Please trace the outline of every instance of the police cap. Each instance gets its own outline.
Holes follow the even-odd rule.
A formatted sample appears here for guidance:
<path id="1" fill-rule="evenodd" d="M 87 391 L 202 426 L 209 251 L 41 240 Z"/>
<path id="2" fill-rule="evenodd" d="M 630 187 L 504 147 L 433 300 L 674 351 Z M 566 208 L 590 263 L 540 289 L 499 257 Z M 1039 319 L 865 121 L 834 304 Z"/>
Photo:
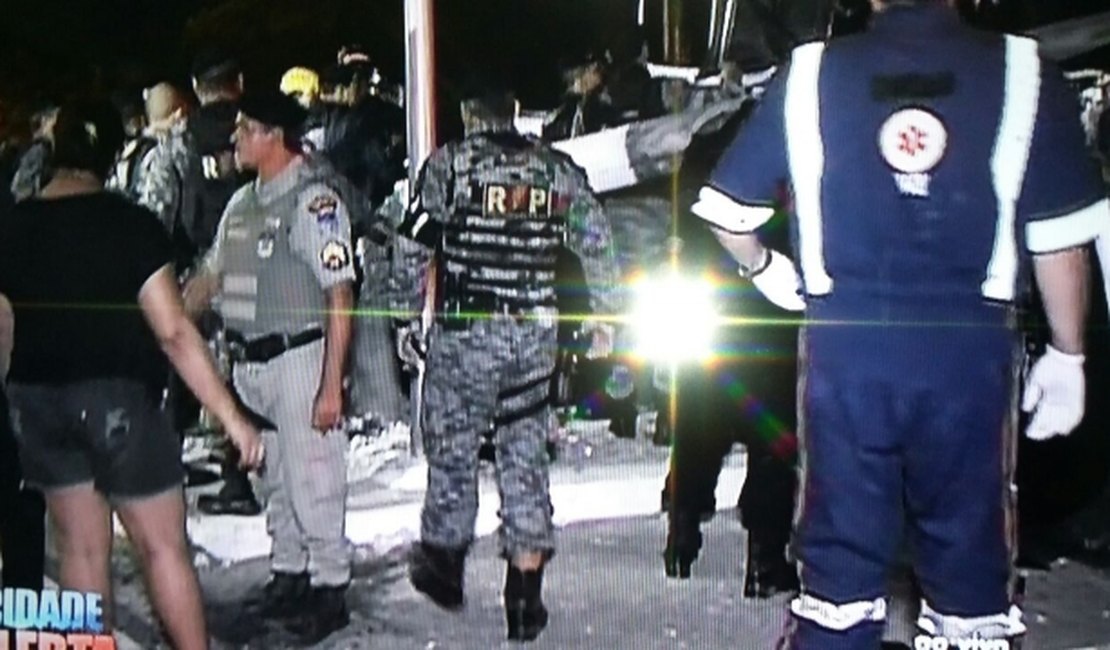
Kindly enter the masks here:
<path id="1" fill-rule="evenodd" d="M 291 97 L 275 89 L 249 92 L 240 100 L 239 109 L 243 115 L 270 127 L 282 128 L 288 132 L 293 131 L 302 127 L 308 115 L 307 111 Z"/>

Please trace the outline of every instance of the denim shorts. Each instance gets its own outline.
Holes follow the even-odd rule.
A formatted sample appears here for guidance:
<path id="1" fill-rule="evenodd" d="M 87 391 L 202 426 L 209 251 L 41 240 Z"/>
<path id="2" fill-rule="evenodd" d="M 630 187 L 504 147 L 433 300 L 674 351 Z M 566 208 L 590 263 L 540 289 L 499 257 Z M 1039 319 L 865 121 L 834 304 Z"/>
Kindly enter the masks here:
<path id="1" fill-rule="evenodd" d="M 25 483 L 46 491 L 92 482 L 96 490 L 110 499 L 131 499 L 152 496 L 182 484 L 184 475 L 179 436 L 174 432 L 167 416 L 159 407 L 159 396 L 147 385 L 133 379 L 107 378 L 53 385 L 37 384 L 9 384 L 8 391 L 13 429 L 19 445 Z"/>

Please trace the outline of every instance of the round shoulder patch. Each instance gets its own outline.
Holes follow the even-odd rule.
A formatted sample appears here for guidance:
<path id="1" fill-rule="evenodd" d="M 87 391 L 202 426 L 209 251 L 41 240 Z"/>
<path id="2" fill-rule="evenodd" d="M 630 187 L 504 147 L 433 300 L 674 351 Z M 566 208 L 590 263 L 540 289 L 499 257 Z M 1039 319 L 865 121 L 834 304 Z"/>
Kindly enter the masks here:
<path id="1" fill-rule="evenodd" d="M 331 240 L 321 249 L 320 256 L 320 260 L 323 267 L 330 271 L 338 271 L 347 267 L 351 261 L 351 257 L 349 248 L 345 243 L 335 240 Z"/>
<path id="2" fill-rule="evenodd" d="M 886 162 L 896 171 L 908 174 L 925 173 L 935 168 L 943 158 L 947 144 L 947 129 L 941 120 L 931 112 L 917 108 L 907 108 L 895 112 L 885 121 L 879 131 L 878 142 L 881 154 Z"/>

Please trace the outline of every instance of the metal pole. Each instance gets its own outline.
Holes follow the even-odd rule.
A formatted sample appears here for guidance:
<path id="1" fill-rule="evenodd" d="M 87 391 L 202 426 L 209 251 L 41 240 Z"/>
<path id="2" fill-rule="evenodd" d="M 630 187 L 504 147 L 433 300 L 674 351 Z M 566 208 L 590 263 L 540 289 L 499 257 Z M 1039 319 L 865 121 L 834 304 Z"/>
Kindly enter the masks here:
<path id="1" fill-rule="evenodd" d="M 417 176 L 425 160 L 429 157 L 436 145 L 435 125 L 434 40 L 433 0 L 405 0 L 406 54 L 406 113 L 409 195 L 410 200 L 415 189 Z M 421 457 L 423 451 L 422 426 L 424 365 L 421 361 L 417 367 L 410 389 L 410 454 Z M 429 269 L 425 304 L 421 319 L 423 331 L 428 331 L 434 307 L 432 303 L 435 293 L 433 269 Z"/>
<path id="2" fill-rule="evenodd" d="M 435 117 L 435 86 L 433 0 L 405 0 L 406 51 L 406 95 L 408 168 L 411 193 L 421 166 L 436 146 Z"/>
<path id="3" fill-rule="evenodd" d="M 707 53 L 706 62 L 715 62 L 717 54 L 718 48 L 720 27 L 718 23 L 721 18 L 722 4 L 722 0 L 710 0 L 710 12 L 707 43 Z"/>

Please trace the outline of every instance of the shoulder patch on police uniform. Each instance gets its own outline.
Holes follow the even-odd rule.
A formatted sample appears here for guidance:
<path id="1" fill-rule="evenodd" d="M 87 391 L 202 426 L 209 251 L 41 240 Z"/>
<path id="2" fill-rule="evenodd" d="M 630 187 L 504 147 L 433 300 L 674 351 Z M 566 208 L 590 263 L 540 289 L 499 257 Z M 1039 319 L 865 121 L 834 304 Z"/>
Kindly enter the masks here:
<path id="1" fill-rule="evenodd" d="M 319 194 L 312 199 L 308 204 L 308 208 L 311 213 L 316 214 L 325 211 L 334 211 L 337 205 L 337 198 L 332 194 Z"/>
<path id="2" fill-rule="evenodd" d="M 333 194 L 321 194 L 314 197 L 308 204 L 308 210 L 316 219 L 317 223 L 323 224 L 332 222 L 336 220 L 337 214 L 338 200 Z"/>
<path id="3" fill-rule="evenodd" d="M 320 253 L 320 260 L 324 268 L 330 271 L 338 271 L 347 267 L 351 261 L 350 251 L 347 245 L 342 242 L 336 240 L 332 240 L 325 244 Z"/>

